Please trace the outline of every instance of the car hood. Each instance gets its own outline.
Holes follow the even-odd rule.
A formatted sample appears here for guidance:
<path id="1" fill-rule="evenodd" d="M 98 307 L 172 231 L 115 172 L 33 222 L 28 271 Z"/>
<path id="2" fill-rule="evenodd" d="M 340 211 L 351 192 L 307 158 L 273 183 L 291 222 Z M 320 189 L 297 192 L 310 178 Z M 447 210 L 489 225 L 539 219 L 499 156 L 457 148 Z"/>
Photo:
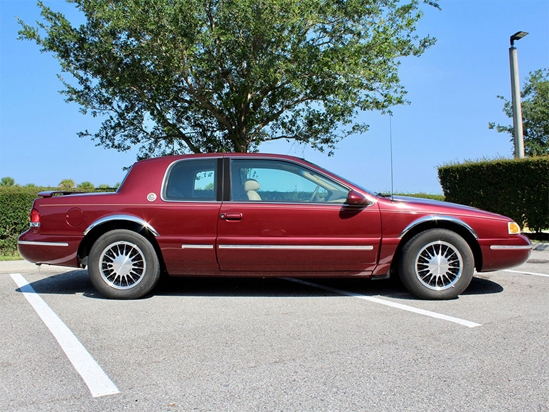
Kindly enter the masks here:
<path id="1" fill-rule="evenodd" d="M 398 207 L 407 206 L 420 212 L 442 214 L 445 212 L 455 215 L 456 214 L 466 216 L 481 216 L 484 218 L 489 218 L 509 220 L 510 219 L 502 215 L 486 211 L 469 206 L 454 203 L 428 199 L 403 196 L 392 196 L 392 202 Z M 390 202 L 391 202 L 391 198 L 384 198 Z"/>

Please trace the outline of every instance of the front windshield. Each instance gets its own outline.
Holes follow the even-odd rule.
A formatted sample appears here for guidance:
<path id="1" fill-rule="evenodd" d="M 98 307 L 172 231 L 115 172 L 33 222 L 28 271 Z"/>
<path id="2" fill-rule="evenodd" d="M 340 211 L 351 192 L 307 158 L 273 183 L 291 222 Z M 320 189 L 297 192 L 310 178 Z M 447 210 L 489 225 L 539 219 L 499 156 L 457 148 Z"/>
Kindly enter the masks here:
<path id="1" fill-rule="evenodd" d="M 344 178 L 337 174 L 327 170 L 325 168 L 321 167 L 316 164 L 305 159 L 301 159 L 308 163 L 325 172 L 334 176 L 343 182 L 347 182 L 365 192 L 373 196 L 378 196 L 375 193 L 352 181 L 348 179 Z"/>

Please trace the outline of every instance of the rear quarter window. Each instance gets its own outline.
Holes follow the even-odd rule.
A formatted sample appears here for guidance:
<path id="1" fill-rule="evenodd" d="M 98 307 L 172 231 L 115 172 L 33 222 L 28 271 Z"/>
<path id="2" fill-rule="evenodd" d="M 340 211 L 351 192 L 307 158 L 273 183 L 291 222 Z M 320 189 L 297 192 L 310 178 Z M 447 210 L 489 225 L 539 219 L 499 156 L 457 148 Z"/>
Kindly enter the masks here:
<path id="1" fill-rule="evenodd" d="M 216 159 L 197 159 L 195 160 L 182 160 L 171 165 L 168 171 L 165 185 L 163 193 L 163 199 L 170 201 L 215 201 L 217 192 Z"/>

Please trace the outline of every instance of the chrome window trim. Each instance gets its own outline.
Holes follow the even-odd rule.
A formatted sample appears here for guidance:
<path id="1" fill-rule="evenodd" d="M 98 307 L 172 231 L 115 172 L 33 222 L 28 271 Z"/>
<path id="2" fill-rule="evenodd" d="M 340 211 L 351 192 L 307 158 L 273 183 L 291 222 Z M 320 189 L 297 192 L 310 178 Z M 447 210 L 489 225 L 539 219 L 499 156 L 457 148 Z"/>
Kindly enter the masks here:
<path id="1" fill-rule="evenodd" d="M 166 200 L 162 198 L 160 199 L 168 204 L 184 203 L 187 204 L 204 204 L 202 203 L 213 204 L 217 203 L 219 204 L 223 203 L 222 201 L 214 200 Z"/>
<path id="2" fill-rule="evenodd" d="M 68 247 L 70 243 L 64 242 L 51 242 L 31 241 L 18 241 L 18 245 L 23 245 L 40 246 L 44 246 L 63 247 Z"/>
<path id="3" fill-rule="evenodd" d="M 418 219 L 411 223 L 403 230 L 399 236 L 399 238 L 403 238 L 409 231 L 418 225 L 424 223 L 434 221 L 447 221 L 458 224 L 468 230 L 475 239 L 479 238 L 477 234 L 470 225 L 457 218 L 452 216 L 440 215 L 429 215 Z"/>
<path id="4" fill-rule="evenodd" d="M 266 249 L 289 250 L 365 250 L 369 251 L 374 250 L 374 246 L 369 245 L 367 246 L 360 246 L 320 245 L 254 245 L 218 245 L 218 249 Z"/>
<path id="5" fill-rule="evenodd" d="M 223 203 L 217 199 L 217 194 L 215 194 L 215 200 L 193 200 L 171 199 L 165 196 L 168 180 L 171 170 L 177 163 L 184 162 L 202 160 L 207 160 L 211 159 L 217 162 L 217 160 L 223 158 L 223 156 L 213 156 L 209 157 L 184 158 L 175 160 L 168 165 L 165 170 L 161 185 L 160 192 L 160 199 L 167 203 Z M 218 174 L 218 167 L 216 163 L 214 170 L 215 175 L 214 182 Z"/>
<path id="6" fill-rule="evenodd" d="M 532 249 L 532 245 L 491 245 L 490 248 L 492 250 L 527 250 Z"/>
<path id="7" fill-rule="evenodd" d="M 148 222 L 134 216 L 128 215 L 111 215 L 99 219 L 91 224 L 83 233 L 84 237 L 92 230 L 96 227 L 107 222 L 119 220 L 129 221 L 138 224 L 142 226 L 151 232 L 155 237 L 160 235 Z"/>
<path id="8" fill-rule="evenodd" d="M 248 205 L 253 204 L 271 206 L 279 206 L 283 205 L 312 207 L 314 205 L 315 207 L 319 205 L 322 206 L 328 206 L 337 207 L 339 210 L 343 207 L 347 207 L 351 206 L 345 203 L 327 202 L 293 202 L 261 200 L 262 201 L 244 200 L 231 200 L 231 206 L 238 204 L 243 204 Z M 370 206 L 373 204 L 366 204 L 365 206 Z M 224 202 L 226 203 L 230 201 Z"/>
<path id="9" fill-rule="evenodd" d="M 248 158 L 244 157 L 226 155 L 225 157 L 231 162 L 234 160 L 247 160 L 251 161 L 264 160 L 289 163 L 295 166 L 300 167 L 318 175 L 334 183 L 347 189 L 348 193 L 351 191 L 357 191 L 364 194 L 368 198 L 368 203 L 363 206 L 366 207 L 372 207 L 375 203 L 374 196 L 361 188 L 353 187 L 351 182 L 347 182 L 344 178 L 337 176 L 337 178 L 329 175 L 319 166 L 304 159 L 301 159 L 304 163 L 299 162 L 292 159 L 283 159 L 266 156 L 256 156 Z M 318 202 L 279 202 L 265 201 L 229 200 L 233 203 L 244 203 L 248 204 L 253 203 L 263 204 L 286 205 L 332 205 L 340 207 L 348 207 L 349 205 L 344 202 L 342 203 Z M 320 170 L 318 170 L 312 166 L 320 167 Z M 232 166 L 228 168 L 232 171 Z M 231 195 L 232 193 L 232 186 L 231 188 Z"/>

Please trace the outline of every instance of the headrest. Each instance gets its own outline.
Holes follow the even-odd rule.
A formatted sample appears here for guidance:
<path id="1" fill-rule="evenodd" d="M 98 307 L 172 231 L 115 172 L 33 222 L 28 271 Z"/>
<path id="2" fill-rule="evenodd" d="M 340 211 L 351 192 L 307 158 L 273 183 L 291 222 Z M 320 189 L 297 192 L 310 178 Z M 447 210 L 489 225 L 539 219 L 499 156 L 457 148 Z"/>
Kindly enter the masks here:
<path id="1" fill-rule="evenodd" d="M 256 180 L 252 179 L 248 180 L 247 180 L 244 185 L 244 188 L 246 192 L 251 191 L 255 191 L 259 190 L 260 186 L 258 182 Z"/>

